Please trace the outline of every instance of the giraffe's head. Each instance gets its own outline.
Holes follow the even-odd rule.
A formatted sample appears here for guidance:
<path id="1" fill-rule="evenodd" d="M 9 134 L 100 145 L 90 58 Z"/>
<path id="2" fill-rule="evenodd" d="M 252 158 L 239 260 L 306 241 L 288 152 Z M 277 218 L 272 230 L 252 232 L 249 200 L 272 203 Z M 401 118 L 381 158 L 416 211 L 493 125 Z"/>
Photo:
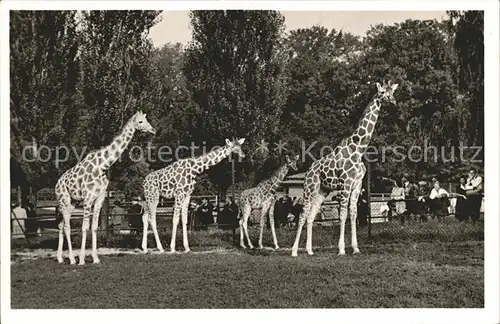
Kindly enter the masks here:
<path id="1" fill-rule="evenodd" d="M 139 131 L 153 133 L 151 134 L 156 134 L 156 130 L 152 127 L 148 121 L 147 122 L 146 115 L 141 110 L 134 115 L 133 122 L 134 128 Z"/>
<path id="2" fill-rule="evenodd" d="M 381 84 L 377 82 L 376 84 L 378 93 L 377 94 L 379 99 L 382 100 L 386 100 L 395 105 L 396 101 L 393 95 L 398 86 L 398 84 L 392 84 L 392 82 L 390 79 L 386 84 L 385 79 L 382 85 Z"/>
<path id="3" fill-rule="evenodd" d="M 287 154 L 286 156 L 286 160 L 288 167 L 295 171 L 297 171 L 298 167 L 297 166 L 297 162 L 299 158 L 299 155 L 296 155 L 294 158 L 290 159 L 290 158 Z"/>
<path id="4" fill-rule="evenodd" d="M 241 148 L 241 145 L 244 143 L 245 139 L 245 138 L 238 139 L 234 139 L 233 142 L 226 138 L 226 144 L 229 148 L 231 153 L 235 153 L 239 155 L 242 158 L 246 157 Z"/>

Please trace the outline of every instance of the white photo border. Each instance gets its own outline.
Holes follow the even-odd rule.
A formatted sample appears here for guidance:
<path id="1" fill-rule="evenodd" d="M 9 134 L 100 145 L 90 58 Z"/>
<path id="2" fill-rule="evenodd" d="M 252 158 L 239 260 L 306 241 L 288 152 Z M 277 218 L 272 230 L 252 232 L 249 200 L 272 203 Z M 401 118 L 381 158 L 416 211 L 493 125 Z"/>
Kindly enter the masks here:
<path id="1" fill-rule="evenodd" d="M 87 323 L 93 321 L 128 322 L 161 321 L 176 322 L 195 321 L 224 323 L 229 322 L 283 321 L 290 322 L 339 322 L 359 323 L 368 321 L 375 323 L 498 323 L 499 285 L 499 198 L 499 102 L 498 98 L 499 80 L 499 38 L 498 1 L 378 1 L 367 1 L 186 1 L 4 1 L 0 2 L 1 43 L 1 79 L 0 140 L 1 158 L 0 162 L 1 200 L 1 314 L 4 323 Z M 255 310 L 11 310 L 10 299 L 10 171 L 8 167 L 10 159 L 9 106 L 9 28 L 9 10 L 31 10 L 35 9 L 52 10 L 99 9 L 151 9 L 173 11 L 200 9 L 273 9 L 285 11 L 400 11 L 485 10 L 485 149 L 485 215 L 490 215 L 485 220 L 485 307 L 481 309 L 303 309 Z"/>

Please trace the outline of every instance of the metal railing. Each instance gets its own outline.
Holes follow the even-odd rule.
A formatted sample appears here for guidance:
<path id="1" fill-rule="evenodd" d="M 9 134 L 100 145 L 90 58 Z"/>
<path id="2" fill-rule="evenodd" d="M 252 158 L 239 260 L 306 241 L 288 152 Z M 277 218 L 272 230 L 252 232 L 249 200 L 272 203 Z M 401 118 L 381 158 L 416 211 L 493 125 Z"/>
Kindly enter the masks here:
<path id="1" fill-rule="evenodd" d="M 436 220 L 435 226 L 440 226 L 439 223 L 444 221 L 449 222 L 457 218 L 456 210 L 447 206 L 439 208 L 429 206 L 429 204 L 420 202 L 415 199 L 370 201 L 370 213 L 358 206 L 358 215 L 357 222 L 361 230 L 366 231 L 367 239 L 372 237 L 372 230 L 375 225 L 377 230 L 390 227 L 392 231 L 404 231 L 405 224 L 420 223 Z M 61 216 L 56 216 L 54 207 L 54 213 L 25 219 L 18 219 L 11 211 L 11 228 L 17 227 L 17 233 L 12 233 L 12 239 L 24 238 L 30 247 L 32 245 L 31 238 L 57 236 L 58 232 L 58 226 Z M 105 213 L 100 213 L 98 233 L 105 238 L 107 242 L 121 236 L 137 236 L 142 235 L 142 215 L 130 213 L 118 214 L 113 215 Z M 190 211 L 188 219 L 188 228 L 190 232 L 194 232 L 207 230 L 212 231 L 216 229 L 228 240 L 232 237 L 233 246 L 237 244 L 239 238 L 236 234 L 239 224 L 236 218 L 230 223 L 217 223 L 218 220 L 216 216 L 211 224 L 201 224 L 196 218 L 194 212 Z M 328 202 L 323 205 L 315 220 L 315 224 L 319 226 L 337 226 L 340 222 L 340 205 L 336 202 Z M 172 211 L 166 210 L 157 213 L 157 228 L 160 233 L 168 235 L 172 225 Z M 385 214 L 380 211 L 384 204 L 400 203 L 413 204 L 414 210 L 398 213 L 392 205 Z M 83 215 L 73 215 L 70 221 L 72 234 L 80 234 Z M 276 223 L 281 223 L 281 227 L 294 228 L 296 220 L 283 219 L 279 220 L 275 214 Z M 248 224 L 252 227 L 258 228 L 258 224 Z M 484 212 L 480 212 L 479 216 L 484 217 Z M 120 218 L 120 223 L 116 222 L 116 218 Z M 389 224 L 403 225 L 397 227 Z M 454 199 L 452 196 L 446 199 Z M 346 225 L 350 226 L 349 220 Z"/>

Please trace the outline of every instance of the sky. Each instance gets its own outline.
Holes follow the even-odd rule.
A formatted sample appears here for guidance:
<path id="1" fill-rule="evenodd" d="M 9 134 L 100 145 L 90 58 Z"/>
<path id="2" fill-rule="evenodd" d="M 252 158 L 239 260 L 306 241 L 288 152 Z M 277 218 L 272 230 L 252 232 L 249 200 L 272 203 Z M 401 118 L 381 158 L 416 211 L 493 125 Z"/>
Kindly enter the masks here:
<path id="1" fill-rule="evenodd" d="M 403 21 L 407 19 L 415 19 L 422 20 L 435 19 L 440 20 L 446 17 L 446 11 L 311 11 L 307 12 L 289 11 L 280 11 L 285 18 L 285 23 L 287 31 L 299 28 L 306 28 L 315 25 L 320 25 L 329 29 L 335 28 L 337 30 L 342 29 L 358 36 L 364 36 L 366 32 L 373 25 L 380 24 L 391 24 Z M 162 20 L 150 30 L 150 36 L 155 46 L 158 47 L 168 42 L 175 43 L 179 42 L 185 44 L 191 39 L 191 32 L 189 24 L 188 11 L 164 11 L 161 15 Z"/>

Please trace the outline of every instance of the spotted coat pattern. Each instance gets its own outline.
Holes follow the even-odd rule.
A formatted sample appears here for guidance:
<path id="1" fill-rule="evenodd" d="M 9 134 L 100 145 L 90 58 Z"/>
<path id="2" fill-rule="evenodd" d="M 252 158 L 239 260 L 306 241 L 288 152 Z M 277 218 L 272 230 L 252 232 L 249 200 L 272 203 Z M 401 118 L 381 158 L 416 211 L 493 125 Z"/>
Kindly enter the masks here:
<path id="1" fill-rule="evenodd" d="M 312 256 L 312 225 L 315 217 L 325 198 L 333 191 L 337 192 L 340 205 L 340 220 L 339 255 L 345 254 L 344 232 L 348 211 L 348 207 L 351 220 L 351 242 L 354 253 L 359 253 L 356 232 L 357 202 L 361 191 L 362 181 L 366 171 L 362 158 L 370 142 L 379 114 L 382 101 L 388 101 L 395 104 L 393 93 L 399 85 L 390 82 L 381 84 L 377 83 L 377 91 L 367 106 L 355 130 L 352 135 L 342 140 L 330 154 L 314 162 L 305 174 L 304 189 L 304 208 L 299 220 L 295 241 L 292 250 L 292 256 L 297 256 L 298 246 L 303 225 L 307 220 L 307 232 L 306 251 Z"/>

